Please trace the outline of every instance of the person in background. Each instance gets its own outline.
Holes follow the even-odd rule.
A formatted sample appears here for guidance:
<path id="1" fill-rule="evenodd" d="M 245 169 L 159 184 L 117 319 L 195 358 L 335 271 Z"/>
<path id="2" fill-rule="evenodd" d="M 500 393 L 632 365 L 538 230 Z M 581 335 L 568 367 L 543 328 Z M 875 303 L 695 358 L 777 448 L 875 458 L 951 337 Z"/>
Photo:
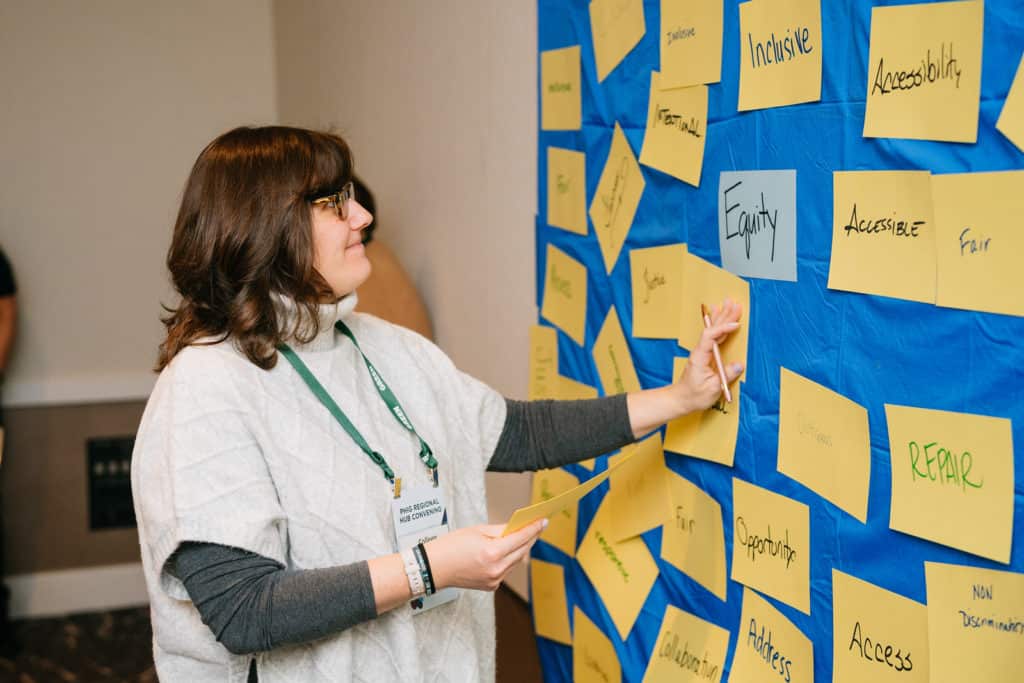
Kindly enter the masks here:
<path id="1" fill-rule="evenodd" d="M 728 302 L 717 309 L 677 384 L 587 401 L 512 401 L 457 369 L 444 352 L 420 334 L 356 310 L 358 290 L 371 275 L 362 235 L 373 216 L 354 198 L 352 157 L 343 138 L 315 131 L 275 126 L 229 130 L 201 152 L 186 183 L 166 262 L 180 301 L 170 310 L 156 368 L 160 373 L 141 420 L 132 460 L 132 487 L 151 614 L 157 674 L 162 682 L 494 681 L 495 629 L 492 591 L 529 552 L 546 519 L 502 537 L 503 525 L 486 524 L 485 471 L 529 471 L 562 466 L 622 447 L 677 416 L 710 408 L 722 391 L 711 350 L 739 327 L 740 307 Z M 741 365 L 726 368 L 729 382 L 740 376 Z"/>
<path id="2" fill-rule="evenodd" d="M 17 315 L 16 296 L 16 286 L 11 265 L 0 246 L 0 394 L 2 394 L 3 382 L 9 362 L 16 332 Z M 12 657 L 16 652 L 17 647 L 9 617 L 9 590 L 3 580 L 5 566 L 2 503 L 2 464 L 4 436 L 4 430 L 2 395 L 0 395 L 0 657 Z"/>

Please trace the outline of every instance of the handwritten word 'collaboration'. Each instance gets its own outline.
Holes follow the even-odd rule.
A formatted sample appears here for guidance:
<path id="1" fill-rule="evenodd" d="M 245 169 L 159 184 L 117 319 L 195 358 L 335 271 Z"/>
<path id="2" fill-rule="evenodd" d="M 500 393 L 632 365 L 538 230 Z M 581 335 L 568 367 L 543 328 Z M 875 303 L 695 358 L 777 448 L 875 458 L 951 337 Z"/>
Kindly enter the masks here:
<path id="1" fill-rule="evenodd" d="M 729 205 L 728 196 L 730 191 L 735 191 L 744 181 L 739 181 L 723 191 L 723 203 L 725 207 L 725 223 L 726 241 L 737 237 L 744 240 L 746 259 L 750 259 L 752 238 L 763 231 L 771 231 L 771 243 L 770 260 L 774 262 L 776 228 L 779 214 L 779 209 L 769 209 L 763 192 L 760 193 L 761 205 L 755 204 L 752 210 L 741 209 L 738 215 L 738 220 L 734 231 L 730 231 L 729 215 L 742 206 L 739 202 Z"/>
<path id="2" fill-rule="evenodd" d="M 922 226 L 926 225 L 926 221 L 919 220 L 897 219 L 894 211 L 892 217 L 884 217 L 872 219 L 858 219 L 857 204 L 854 203 L 851 217 L 849 221 L 843 228 L 848 237 L 851 233 L 870 234 L 889 234 L 896 237 L 916 238 L 920 236 L 920 230 Z"/>
<path id="3" fill-rule="evenodd" d="M 954 86 L 958 89 L 962 70 L 953 54 L 953 46 L 952 41 L 947 48 L 945 43 L 941 44 L 939 54 L 934 56 L 929 48 L 917 68 L 894 71 L 886 70 L 884 57 L 880 59 L 875 74 L 870 94 L 886 95 L 896 91 L 906 91 L 945 80 L 955 80 Z"/>
<path id="4" fill-rule="evenodd" d="M 719 668 L 717 664 L 708 661 L 706 651 L 703 657 L 695 653 L 689 651 L 689 643 L 685 642 L 682 648 L 679 647 L 679 636 L 671 631 L 666 631 L 664 642 L 658 654 L 660 658 L 670 660 L 680 668 L 689 671 L 697 677 L 714 681 L 718 680 Z"/>
<path id="5" fill-rule="evenodd" d="M 762 536 L 749 533 L 747 526 L 743 517 L 739 515 L 736 519 L 737 538 L 742 546 L 746 546 L 748 555 L 753 562 L 760 555 L 767 555 L 784 559 L 787 570 L 795 559 L 797 551 L 790 546 L 788 528 L 785 533 L 785 539 L 772 540 L 770 523 L 767 528 L 767 536 Z"/>
<path id="6" fill-rule="evenodd" d="M 814 47 L 811 43 L 809 27 L 796 27 L 787 30 L 784 36 L 777 36 L 773 31 L 768 38 L 754 42 L 752 34 L 748 32 L 748 41 L 752 65 L 755 69 L 764 66 L 783 63 L 813 52 Z"/>

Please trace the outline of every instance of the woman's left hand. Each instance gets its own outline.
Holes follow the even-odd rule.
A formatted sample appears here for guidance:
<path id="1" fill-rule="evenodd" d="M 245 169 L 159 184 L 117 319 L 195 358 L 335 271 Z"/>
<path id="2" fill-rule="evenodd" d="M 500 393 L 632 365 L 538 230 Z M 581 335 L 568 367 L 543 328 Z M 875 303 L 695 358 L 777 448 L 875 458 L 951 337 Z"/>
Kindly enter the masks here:
<path id="1" fill-rule="evenodd" d="M 685 412 L 703 411 L 714 405 L 723 392 L 720 378 L 714 357 L 714 343 L 722 344 L 731 333 L 738 329 L 742 310 L 739 304 L 727 299 L 722 305 L 715 308 L 711 313 L 711 326 L 705 328 L 697 345 L 691 352 L 688 362 L 682 376 L 672 387 L 679 395 L 682 402 L 688 408 Z M 732 383 L 743 372 L 743 365 L 739 363 L 729 363 L 723 369 L 728 383 Z"/>

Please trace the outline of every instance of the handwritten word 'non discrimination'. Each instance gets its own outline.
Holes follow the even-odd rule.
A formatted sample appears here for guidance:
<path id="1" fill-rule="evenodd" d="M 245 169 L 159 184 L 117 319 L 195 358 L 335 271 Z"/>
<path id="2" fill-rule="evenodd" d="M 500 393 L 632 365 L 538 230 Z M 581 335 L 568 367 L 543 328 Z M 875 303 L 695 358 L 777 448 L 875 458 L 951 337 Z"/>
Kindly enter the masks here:
<path id="1" fill-rule="evenodd" d="M 672 113 L 671 109 L 655 103 L 655 117 L 654 124 L 661 124 L 670 127 L 675 128 L 696 138 L 704 137 L 700 129 L 702 121 L 692 116 L 687 119 L 682 115 Z"/>
<path id="2" fill-rule="evenodd" d="M 773 31 L 769 37 L 762 41 L 754 42 L 751 33 L 748 32 L 748 42 L 750 50 L 750 56 L 753 68 L 774 64 L 782 63 L 813 52 L 813 46 L 810 41 L 810 33 L 808 27 L 796 27 L 786 30 L 786 35 L 777 37 Z"/>
<path id="3" fill-rule="evenodd" d="M 897 219 L 894 211 L 892 217 L 885 217 L 873 219 L 859 219 L 857 213 L 857 206 L 854 202 L 851 218 L 843 228 L 848 237 L 851 233 L 874 234 L 888 233 L 893 236 L 914 238 L 919 237 L 919 229 L 927 222 L 920 220 Z"/>
<path id="4" fill-rule="evenodd" d="M 988 628 L 1002 632 L 1013 633 L 1024 635 L 1024 622 L 1019 618 L 1011 617 L 1003 618 L 978 616 L 964 610 L 957 610 L 963 619 L 963 628 L 975 629 L 980 628 Z"/>
<path id="5" fill-rule="evenodd" d="M 780 539 L 776 540 L 772 539 L 770 523 L 767 528 L 767 537 L 749 533 L 743 516 L 737 516 L 736 523 L 737 538 L 742 546 L 746 546 L 746 552 L 752 561 L 756 560 L 758 555 L 768 555 L 784 559 L 787 570 L 798 552 L 790 546 L 788 528 L 785 533 L 785 540 Z"/>
<path id="6" fill-rule="evenodd" d="M 883 57 L 879 60 L 870 94 L 889 94 L 895 91 L 905 91 L 943 80 L 955 80 L 955 87 L 958 88 L 962 70 L 953 54 L 953 43 L 950 42 L 947 55 L 946 44 L 942 42 L 939 54 L 933 60 L 932 51 L 928 50 L 916 69 L 889 71 L 885 69 Z"/>

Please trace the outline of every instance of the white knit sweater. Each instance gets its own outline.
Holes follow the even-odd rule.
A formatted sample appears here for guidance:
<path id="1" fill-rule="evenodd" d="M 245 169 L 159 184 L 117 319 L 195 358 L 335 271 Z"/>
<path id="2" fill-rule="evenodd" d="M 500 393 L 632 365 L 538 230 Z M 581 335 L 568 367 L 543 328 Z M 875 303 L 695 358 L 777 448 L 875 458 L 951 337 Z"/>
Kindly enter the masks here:
<path id="1" fill-rule="evenodd" d="M 379 468 L 357 447 L 282 357 L 270 372 L 253 365 L 228 342 L 188 347 L 177 355 L 159 377 L 142 419 L 133 456 L 132 483 L 153 625 L 155 666 L 162 683 L 219 681 L 245 683 L 251 657 L 231 655 L 201 621 L 182 584 L 164 567 L 173 550 L 184 541 L 210 542 L 241 548 L 278 560 L 291 569 L 321 568 L 364 560 L 396 551 L 390 511 L 391 489 Z M 457 370 L 444 353 L 421 336 L 366 314 L 353 313 L 355 294 L 334 305 L 320 307 L 321 332 L 310 344 L 292 346 L 374 449 L 382 453 L 405 487 L 429 482 L 429 472 L 419 459 L 417 442 L 394 419 L 377 393 L 352 342 L 334 330 L 332 322 L 343 317 L 371 361 L 389 383 L 420 434 L 434 449 L 453 529 L 487 522 L 484 474 L 505 420 L 505 402 L 498 393 Z M 456 601 L 415 616 L 404 606 L 341 633 L 307 644 L 280 648 L 256 656 L 260 683 L 327 681 L 493 681 L 495 627 L 492 594 L 464 590 Z"/>

